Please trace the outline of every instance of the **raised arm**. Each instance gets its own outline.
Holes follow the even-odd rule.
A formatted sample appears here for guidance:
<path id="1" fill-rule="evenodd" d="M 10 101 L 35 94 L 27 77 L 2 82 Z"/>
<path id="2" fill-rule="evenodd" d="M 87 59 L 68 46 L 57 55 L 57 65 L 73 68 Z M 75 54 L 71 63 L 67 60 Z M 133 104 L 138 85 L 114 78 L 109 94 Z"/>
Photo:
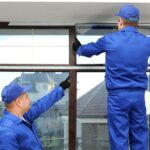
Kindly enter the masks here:
<path id="1" fill-rule="evenodd" d="M 58 86 L 60 87 L 57 87 L 51 92 L 45 96 L 41 98 L 34 103 L 28 112 L 24 114 L 24 118 L 31 122 L 38 118 L 41 114 L 47 111 L 50 107 L 64 96 L 64 89 L 63 91 L 62 87 Z"/>
<path id="2" fill-rule="evenodd" d="M 98 55 L 103 52 L 105 52 L 105 38 L 103 37 L 101 38 L 94 43 L 94 42 L 89 43 L 84 45 L 81 45 L 81 44 L 77 38 L 75 38 L 75 42 L 74 42 L 72 47 L 74 51 L 76 51 L 77 54 L 83 56 L 90 57 L 94 55 Z"/>
<path id="3" fill-rule="evenodd" d="M 69 88 L 70 84 L 69 80 L 68 82 L 69 78 L 69 76 L 67 79 L 60 83 L 61 84 L 57 87 L 51 92 L 45 96 L 39 99 L 39 101 L 38 99 L 36 103 L 34 103 L 28 112 L 24 114 L 24 118 L 28 120 L 27 121 L 31 122 L 38 118 L 41 114 L 45 112 L 53 105 L 64 96 L 64 90 L 68 88 Z"/>

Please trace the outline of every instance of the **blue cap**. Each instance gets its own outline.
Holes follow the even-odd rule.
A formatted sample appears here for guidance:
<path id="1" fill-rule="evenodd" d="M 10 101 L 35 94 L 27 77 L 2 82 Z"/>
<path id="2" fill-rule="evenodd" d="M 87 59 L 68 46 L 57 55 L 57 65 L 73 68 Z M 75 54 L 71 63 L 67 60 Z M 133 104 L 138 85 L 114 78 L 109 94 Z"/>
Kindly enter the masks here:
<path id="1" fill-rule="evenodd" d="M 32 86 L 31 85 L 23 87 L 22 87 L 16 83 L 15 82 L 11 82 L 10 84 L 4 87 L 1 93 L 2 101 L 4 101 L 6 103 L 10 103 L 11 102 L 24 93 L 25 93 L 31 90 L 32 88 Z"/>
<path id="2" fill-rule="evenodd" d="M 133 22 L 138 22 L 139 20 L 139 12 L 138 8 L 134 7 L 136 6 L 130 5 L 125 5 L 119 10 L 118 14 L 115 15 L 130 21 Z"/>

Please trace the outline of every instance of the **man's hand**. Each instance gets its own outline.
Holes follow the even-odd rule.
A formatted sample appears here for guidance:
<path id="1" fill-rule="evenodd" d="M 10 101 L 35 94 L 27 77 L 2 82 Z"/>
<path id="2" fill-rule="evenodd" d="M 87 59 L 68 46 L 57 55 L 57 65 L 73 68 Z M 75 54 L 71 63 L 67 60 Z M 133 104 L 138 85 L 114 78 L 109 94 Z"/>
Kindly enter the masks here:
<path id="1" fill-rule="evenodd" d="M 75 51 L 76 52 L 81 45 L 80 41 L 76 38 L 78 37 L 75 37 L 75 41 L 72 46 L 73 51 Z"/>
<path id="2" fill-rule="evenodd" d="M 70 84 L 72 83 L 69 82 L 70 76 L 69 77 L 60 83 L 59 86 L 60 86 L 65 90 L 70 87 Z"/>

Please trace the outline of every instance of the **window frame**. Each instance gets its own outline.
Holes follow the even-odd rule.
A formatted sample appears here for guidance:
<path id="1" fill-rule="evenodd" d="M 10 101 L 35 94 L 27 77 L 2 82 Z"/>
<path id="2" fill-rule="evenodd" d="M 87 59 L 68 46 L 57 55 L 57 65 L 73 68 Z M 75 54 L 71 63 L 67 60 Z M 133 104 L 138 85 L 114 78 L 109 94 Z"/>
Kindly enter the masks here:
<path id="1" fill-rule="evenodd" d="M 0 64 L 0 72 L 11 72 L 9 71 L 16 72 L 20 71 L 35 72 L 40 72 L 38 71 L 45 72 L 69 72 L 71 84 L 69 92 L 69 108 L 68 113 L 69 117 L 68 130 L 68 138 L 69 136 L 68 143 L 68 149 L 71 150 L 76 150 L 76 115 L 77 107 L 76 109 L 77 99 L 77 89 L 76 91 L 77 83 L 77 73 L 80 72 L 105 72 L 105 64 L 83 64 L 85 65 L 79 64 L 77 66 L 76 61 L 76 55 L 74 51 L 72 49 L 72 45 L 74 41 L 76 34 L 76 27 L 74 26 L 8 26 L 8 24 L 2 23 L 0 25 L 0 29 L 59 29 L 68 29 L 69 31 L 69 64 L 66 65 L 62 64 L 61 65 L 57 64 L 45 64 L 47 65 L 39 64 Z M 147 70 L 147 72 L 150 72 L 150 63 Z M 148 117 L 150 122 L 150 114 Z M 149 125 L 149 130 L 150 128 L 150 123 Z M 149 132 L 149 137 L 150 135 L 150 130 Z M 150 141 L 149 143 L 149 148 L 150 146 Z"/>

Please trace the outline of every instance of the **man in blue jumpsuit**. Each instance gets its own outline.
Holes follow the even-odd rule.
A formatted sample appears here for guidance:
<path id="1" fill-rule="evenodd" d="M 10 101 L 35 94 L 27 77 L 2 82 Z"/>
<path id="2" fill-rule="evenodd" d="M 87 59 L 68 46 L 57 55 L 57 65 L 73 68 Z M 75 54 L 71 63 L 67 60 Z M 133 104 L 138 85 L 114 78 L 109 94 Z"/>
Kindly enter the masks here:
<path id="1" fill-rule="evenodd" d="M 144 94 L 145 94 L 145 89 L 147 89 L 147 77 L 146 72 L 148 64 L 148 58 L 150 54 L 150 39 L 144 35 L 138 32 L 137 28 L 139 19 L 139 9 L 132 5 L 126 5 L 122 7 L 117 15 L 118 17 L 118 31 L 104 36 L 94 43 L 92 42 L 85 45 L 81 45 L 79 41 L 75 38 L 75 42 L 73 45 L 73 50 L 77 52 L 78 55 L 89 57 L 105 52 L 106 54 L 106 76 L 105 74 L 106 85 L 108 92 L 108 121 L 109 135 L 111 150 L 128 150 L 130 146 L 130 150 L 148 150 L 148 131 L 146 113 Z"/>
<path id="2" fill-rule="evenodd" d="M 1 92 L 2 99 L 5 103 L 6 108 L 4 111 L 4 115 L 0 120 L 0 150 L 42 150 L 42 146 L 38 136 L 37 133 L 35 126 L 33 122 L 36 119 L 43 113 L 47 111 L 54 103 L 61 99 L 64 95 L 64 90 L 70 87 L 69 77 L 65 81 L 61 82 L 59 86 L 57 87 L 50 93 L 40 99 L 29 108 L 30 102 L 27 92 L 31 90 L 31 86 L 22 87 L 19 85 L 13 82 L 3 88 L 2 93 Z"/>

